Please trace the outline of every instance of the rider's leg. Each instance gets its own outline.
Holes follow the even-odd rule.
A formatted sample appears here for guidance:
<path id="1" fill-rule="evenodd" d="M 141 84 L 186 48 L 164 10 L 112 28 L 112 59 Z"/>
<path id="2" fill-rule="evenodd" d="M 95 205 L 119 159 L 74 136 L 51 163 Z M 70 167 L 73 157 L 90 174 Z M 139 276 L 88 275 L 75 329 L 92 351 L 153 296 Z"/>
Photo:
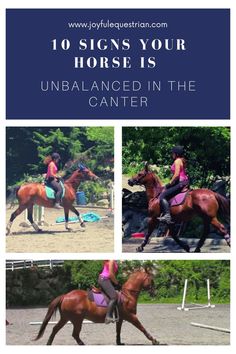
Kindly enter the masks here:
<path id="1" fill-rule="evenodd" d="M 171 221 L 170 206 L 168 200 L 173 197 L 180 192 L 186 184 L 184 182 L 180 182 L 175 185 L 164 190 L 159 197 L 161 210 L 164 215 L 163 216 L 158 218 L 158 219 L 160 222 L 164 222 L 168 224 L 171 224 L 172 220 Z"/>
<path id="2" fill-rule="evenodd" d="M 61 208 L 60 206 L 61 196 L 62 198 L 62 193 L 63 191 L 60 183 L 58 183 L 54 178 L 54 180 L 50 182 L 50 183 L 52 187 L 55 191 L 55 207 L 57 208 Z"/>
<path id="3" fill-rule="evenodd" d="M 113 315 L 114 310 L 117 304 L 117 300 L 118 298 L 116 290 L 114 288 L 110 279 L 106 279 L 100 276 L 98 282 L 98 283 L 101 287 L 105 293 L 109 298 L 109 300 L 110 300 L 108 304 L 106 316 L 105 321 L 106 325 L 107 324 L 111 322 L 114 322 Z"/>
<path id="4" fill-rule="evenodd" d="M 169 202 L 168 203 L 167 199 L 160 196 L 160 204 L 161 210 L 164 215 L 158 218 L 159 221 L 162 222 L 166 222 L 164 223 L 170 224 L 172 222 L 171 218 Z"/>

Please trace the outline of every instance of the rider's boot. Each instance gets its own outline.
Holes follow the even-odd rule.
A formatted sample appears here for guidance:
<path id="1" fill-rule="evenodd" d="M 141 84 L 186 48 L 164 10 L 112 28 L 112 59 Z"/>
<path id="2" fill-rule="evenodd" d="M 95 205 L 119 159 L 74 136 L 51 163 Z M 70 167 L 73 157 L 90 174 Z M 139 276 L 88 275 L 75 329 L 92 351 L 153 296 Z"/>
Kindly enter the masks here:
<path id="1" fill-rule="evenodd" d="M 109 302 L 106 315 L 105 322 L 107 324 L 112 323 L 110 322 L 114 322 L 113 313 L 114 310 L 117 303 L 117 300 L 115 299 L 111 299 Z"/>
<path id="2" fill-rule="evenodd" d="M 165 199 L 161 199 L 160 204 L 161 208 L 161 212 L 162 211 L 164 215 L 160 217 L 158 217 L 158 220 L 163 223 L 170 224 L 172 223 L 172 219 L 171 218 L 169 202 Z"/>
<path id="3" fill-rule="evenodd" d="M 61 204 L 57 202 L 54 204 L 54 208 L 58 209 L 62 209 L 64 208 L 60 205 Z"/>

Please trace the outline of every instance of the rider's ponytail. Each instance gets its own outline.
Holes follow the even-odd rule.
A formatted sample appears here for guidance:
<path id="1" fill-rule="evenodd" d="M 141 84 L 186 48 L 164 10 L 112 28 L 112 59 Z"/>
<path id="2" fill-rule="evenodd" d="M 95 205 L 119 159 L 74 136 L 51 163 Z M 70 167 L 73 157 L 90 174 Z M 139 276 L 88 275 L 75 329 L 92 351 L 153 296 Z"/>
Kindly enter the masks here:
<path id="1" fill-rule="evenodd" d="M 49 155 L 46 157 L 45 158 L 43 162 L 46 166 L 47 165 L 52 161 L 52 159 L 51 155 Z"/>

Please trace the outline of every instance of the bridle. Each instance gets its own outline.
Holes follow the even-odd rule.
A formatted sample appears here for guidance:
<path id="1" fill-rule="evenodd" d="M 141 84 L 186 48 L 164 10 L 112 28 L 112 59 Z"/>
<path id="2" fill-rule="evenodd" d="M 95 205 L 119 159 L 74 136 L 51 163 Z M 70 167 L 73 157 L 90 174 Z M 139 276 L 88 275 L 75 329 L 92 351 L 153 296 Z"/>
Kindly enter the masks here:
<path id="1" fill-rule="evenodd" d="M 146 171 L 138 178 L 136 178 L 129 181 L 133 184 L 139 185 L 143 183 L 141 182 L 143 178 L 147 176 L 150 172 L 151 171 Z"/>

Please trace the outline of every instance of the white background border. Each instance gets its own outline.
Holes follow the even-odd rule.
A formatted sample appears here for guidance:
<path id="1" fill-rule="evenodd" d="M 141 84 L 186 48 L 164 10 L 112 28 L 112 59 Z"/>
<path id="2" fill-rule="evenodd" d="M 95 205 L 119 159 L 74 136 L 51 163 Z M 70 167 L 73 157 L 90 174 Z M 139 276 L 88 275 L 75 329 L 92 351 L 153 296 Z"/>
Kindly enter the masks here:
<path id="1" fill-rule="evenodd" d="M 4 290 L 5 278 L 5 259 L 19 258 L 19 254 L 5 254 L 5 126 L 58 126 L 58 122 L 54 120 L 15 120 L 5 121 L 5 8 L 231 8 L 231 64 L 231 96 L 232 100 L 231 109 L 231 121 L 222 120 L 212 121 L 195 120 L 187 121 L 176 120 L 138 121 L 138 124 L 134 121 L 90 121 L 70 120 L 60 121 L 60 126 L 115 126 L 115 190 L 116 194 L 115 207 L 115 253 L 110 258 L 122 259 L 121 248 L 121 236 L 120 232 L 121 218 L 121 200 L 119 196 L 121 189 L 121 126 L 133 126 L 137 125 L 151 126 L 231 126 L 231 167 L 236 166 L 235 149 L 236 145 L 235 136 L 235 96 L 235 65 L 236 61 L 235 54 L 235 46 L 236 20 L 235 16 L 236 6 L 236 0 L 178 0 L 142 1 L 138 0 L 134 1 L 121 0 L 117 1 L 98 1 L 92 0 L 85 2 L 70 0 L 59 1 L 47 0 L 31 0 L 25 1 L 21 0 L 1 0 L 0 6 L 1 46 L 0 56 L 1 72 L 0 96 L 1 101 L 0 108 L 0 152 L 1 180 L 0 198 L 2 217 L 0 225 L 1 235 L 0 253 L 1 267 L 0 279 Z M 235 353 L 236 347 L 235 325 L 236 317 L 235 298 L 236 300 L 235 281 L 234 239 L 230 254 L 155 254 L 155 259 L 231 259 L 231 346 L 225 346 L 163 346 L 156 347 L 152 346 L 134 347 L 137 352 L 164 353 L 188 353 L 191 349 L 191 353 L 206 353 L 214 350 L 215 353 Z M 18 352 L 23 353 L 34 351 L 40 353 L 42 346 L 5 346 L 5 291 L 3 291 L 0 300 L 1 319 L 0 324 L 1 337 L 0 342 L 0 349 L 6 353 Z M 130 352 L 133 347 L 90 346 L 84 347 L 68 346 L 43 347 L 43 350 L 60 353 L 65 353 L 68 349 L 72 353 L 88 353 L 96 350 L 101 350 L 105 353 L 116 352 Z M 101 254 L 50 254 L 50 258 L 67 259 L 102 259 L 110 256 Z M 235 192 L 236 168 L 231 168 L 231 182 L 232 210 L 231 235 L 236 229 L 235 220 L 233 215 L 235 204 Z M 124 259 L 154 259 L 153 254 L 123 254 Z M 48 254 L 20 254 L 21 259 L 33 258 L 38 259 L 48 258 Z M 221 39 L 219 37 L 219 52 Z M 158 333 L 155 334 L 158 339 Z"/>

